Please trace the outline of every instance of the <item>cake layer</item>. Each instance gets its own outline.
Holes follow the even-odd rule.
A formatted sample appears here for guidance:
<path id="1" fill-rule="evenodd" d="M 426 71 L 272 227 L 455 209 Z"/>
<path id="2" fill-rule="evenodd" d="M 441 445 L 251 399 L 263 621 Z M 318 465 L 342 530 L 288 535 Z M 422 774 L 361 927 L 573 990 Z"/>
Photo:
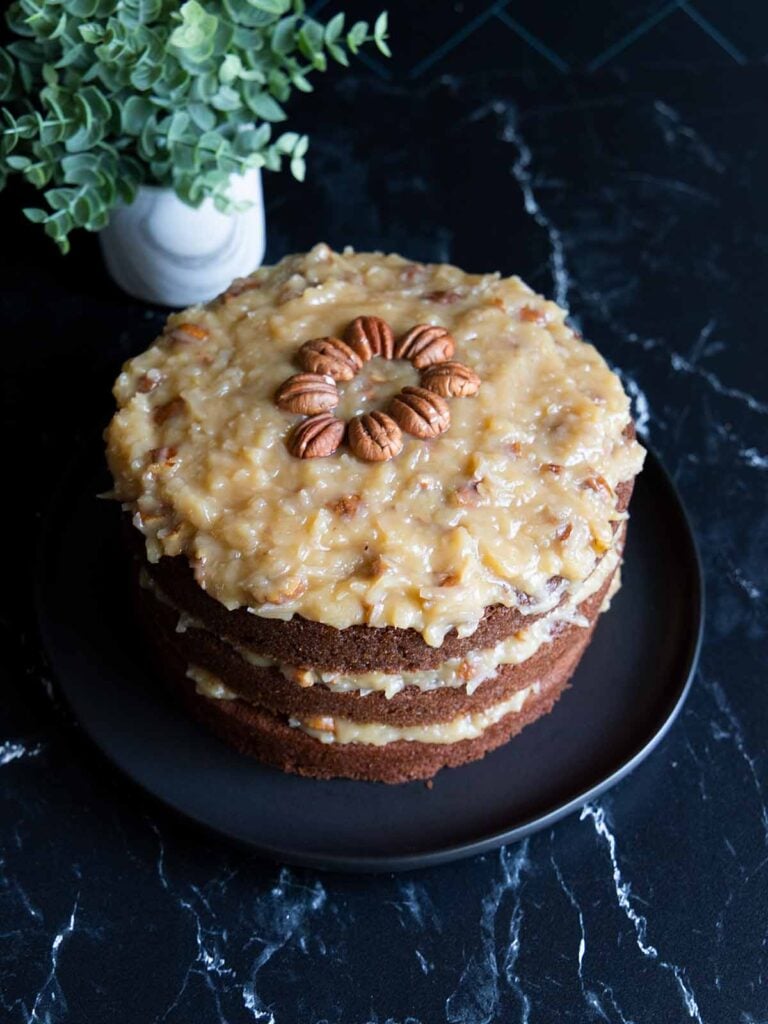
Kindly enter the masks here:
<path id="1" fill-rule="evenodd" d="M 564 623 L 547 642 L 540 645 L 531 657 L 520 663 L 500 666 L 493 676 L 471 691 L 466 687 L 447 686 L 426 691 L 410 685 L 389 698 L 384 691 L 362 693 L 358 691 L 335 692 L 321 683 L 303 688 L 274 667 L 252 665 L 230 644 L 207 631 L 187 626 L 182 633 L 176 631 L 178 617 L 174 610 L 143 588 L 137 588 L 142 617 L 153 644 L 168 650 L 181 661 L 210 673 L 212 679 L 197 675 L 198 688 L 204 692 L 218 692 L 210 689 L 211 683 L 224 696 L 234 695 L 286 718 L 306 719 L 338 716 L 352 721 L 402 726 L 449 721 L 457 716 L 479 712 L 546 678 L 561 658 L 589 634 L 614 579 L 615 566 L 597 591 L 577 607 L 582 625 Z"/>
<path id="2" fill-rule="evenodd" d="M 628 432 L 630 401 L 602 357 L 565 323 L 565 311 L 535 294 L 518 278 L 468 274 L 456 267 L 418 264 L 382 253 L 335 253 L 323 245 L 260 270 L 217 301 L 173 315 L 154 345 L 126 364 L 114 388 L 119 408 L 106 433 L 115 490 L 144 536 L 150 561 L 177 556 L 193 565 L 195 583 L 226 609 L 249 609 L 258 620 L 297 624 L 289 647 L 303 641 L 309 658 L 317 634 L 301 636 L 304 622 L 381 636 L 384 627 L 400 630 L 388 645 L 390 662 L 398 655 L 405 630 L 435 648 L 448 636 L 486 647 L 519 628 L 523 617 L 552 610 L 566 585 L 584 581 L 610 543 L 617 519 L 617 490 L 641 469 L 644 450 Z M 388 436 L 373 443 L 362 423 L 390 412 Z M 373 670 L 385 665 L 379 650 L 367 660 Z M 277 646 L 263 628 L 259 643 Z M 333 668 L 351 667 L 340 655 Z"/>
<path id="3" fill-rule="evenodd" d="M 478 759 L 506 742 L 525 727 L 550 711 L 565 688 L 589 641 L 590 630 L 583 632 L 577 644 L 571 646 L 555 664 L 537 694 L 526 701 L 519 713 L 511 713 L 488 727 L 479 737 L 446 744 L 401 740 L 379 746 L 361 743 L 325 743 L 292 725 L 285 719 L 241 700 L 214 700 L 197 694 L 194 682 L 186 676 L 187 664 L 169 648 L 156 652 L 162 677 L 178 693 L 188 710 L 205 726 L 241 752 L 287 772 L 324 779 L 336 777 L 395 783 L 432 778 L 442 767 L 457 766 Z"/>
<path id="4" fill-rule="evenodd" d="M 265 618 L 242 608 L 228 610 L 199 586 L 186 559 L 177 556 L 146 564 L 146 569 L 165 595 L 192 618 L 201 621 L 208 631 L 242 647 L 289 664 L 304 665 L 331 672 L 394 672 L 433 669 L 452 658 L 464 658 L 469 652 L 493 647 L 543 617 L 547 612 L 525 614 L 522 609 L 497 605 L 487 609 L 474 633 L 460 638 L 455 631 L 447 633 L 440 648 L 429 645 L 416 630 L 385 627 L 352 626 L 338 630 L 319 622 L 311 622 L 298 615 L 287 621 Z M 617 512 L 625 513 L 634 486 L 631 481 L 617 488 Z M 552 580 L 553 600 L 551 610 L 568 598 L 560 580 Z M 137 556 L 143 559 L 143 548 L 134 529 L 127 534 Z M 617 532 L 624 520 L 615 523 Z"/>

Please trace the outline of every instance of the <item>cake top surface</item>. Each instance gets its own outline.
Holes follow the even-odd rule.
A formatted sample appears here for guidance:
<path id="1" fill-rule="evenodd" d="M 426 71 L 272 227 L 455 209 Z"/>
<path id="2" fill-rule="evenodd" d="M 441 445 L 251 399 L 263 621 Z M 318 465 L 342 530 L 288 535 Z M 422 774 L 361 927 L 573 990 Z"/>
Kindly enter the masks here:
<path id="1" fill-rule="evenodd" d="M 165 555 L 188 557 L 200 585 L 228 608 L 246 606 L 257 615 L 287 619 L 296 614 L 340 629 L 355 624 L 416 629 L 434 646 L 453 628 L 466 637 L 474 631 L 487 606 L 497 604 L 544 612 L 560 600 L 563 588 L 583 581 L 613 543 L 617 485 L 634 477 L 643 465 L 644 449 L 624 432 L 630 422 L 629 403 L 619 381 L 598 353 L 564 323 L 565 311 L 536 295 L 518 278 L 468 274 L 450 265 L 421 265 L 394 255 L 343 252 L 318 244 L 308 254 L 291 256 L 236 283 L 222 298 L 170 317 L 165 332 L 147 351 L 126 363 L 113 389 L 119 406 L 107 432 L 107 452 L 117 498 L 125 504 L 145 538 L 150 561 Z M 455 356 L 481 379 L 473 397 L 449 398 L 450 427 L 428 440 L 403 433 L 403 451 L 387 461 L 365 462 L 344 445 L 326 458 L 296 458 L 288 442 L 303 417 L 277 406 L 274 393 L 297 370 L 296 355 L 306 340 L 342 335 L 348 324 L 360 315 L 384 318 L 398 339 L 417 324 L 439 324 L 455 339 Z M 338 419 L 385 408 L 401 387 L 419 384 L 419 374 L 410 361 L 373 358 L 349 381 L 338 381 Z"/>

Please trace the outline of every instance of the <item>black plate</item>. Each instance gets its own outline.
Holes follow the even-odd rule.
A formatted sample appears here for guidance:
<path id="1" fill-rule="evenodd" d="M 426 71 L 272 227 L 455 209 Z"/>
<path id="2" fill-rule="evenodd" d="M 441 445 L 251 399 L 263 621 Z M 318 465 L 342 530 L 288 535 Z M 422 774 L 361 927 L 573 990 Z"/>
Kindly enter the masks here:
<path id="1" fill-rule="evenodd" d="M 650 454 L 633 496 L 622 589 L 602 621 L 569 689 L 550 714 L 480 762 L 439 773 L 431 790 L 422 783 L 393 786 L 340 780 L 323 782 L 285 775 L 236 753 L 177 710 L 148 666 L 132 623 L 115 506 L 94 497 L 107 483 L 94 473 L 73 474 L 51 513 L 40 567 L 39 608 L 42 637 L 54 672 L 81 726 L 107 757 L 140 786 L 181 813 L 276 860 L 334 869 L 388 871 L 426 866 L 485 851 L 545 827 L 617 783 L 652 751 L 670 726 L 686 697 L 697 661 L 703 620 L 702 578 L 695 544 L 680 499 L 657 459 Z"/>

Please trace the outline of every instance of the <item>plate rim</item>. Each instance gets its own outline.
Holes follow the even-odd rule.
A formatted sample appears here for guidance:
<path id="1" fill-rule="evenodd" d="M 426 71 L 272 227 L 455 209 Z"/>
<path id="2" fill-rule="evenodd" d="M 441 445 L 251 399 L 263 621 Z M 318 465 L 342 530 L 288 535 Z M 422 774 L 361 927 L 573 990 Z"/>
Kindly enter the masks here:
<path id="1" fill-rule="evenodd" d="M 689 639 L 684 668 L 685 679 L 661 722 L 633 752 L 606 776 L 543 814 L 538 814 L 507 828 L 498 829 L 473 839 L 418 853 L 386 854 L 381 856 L 340 854 L 322 850 L 305 852 L 256 841 L 214 824 L 170 798 L 151 789 L 116 758 L 109 745 L 101 741 L 80 718 L 60 677 L 46 621 L 45 582 L 44 566 L 55 542 L 54 513 L 76 469 L 82 469 L 88 455 L 82 449 L 71 458 L 43 514 L 35 561 L 34 599 L 37 633 L 47 666 L 68 711 L 80 728 L 84 737 L 130 783 L 161 806 L 212 835 L 223 836 L 228 841 L 270 862 L 331 872 L 367 874 L 379 874 L 420 870 L 479 855 L 520 840 L 561 820 L 621 782 L 650 755 L 668 734 L 689 695 L 697 669 L 703 641 L 706 611 L 705 577 L 699 547 L 689 514 L 669 472 L 660 458 L 644 439 L 647 463 L 653 464 L 677 509 L 687 539 L 694 594 L 691 622 L 696 631 L 692 643 Z M 451 771 L 462 771 L 463 765 Z"/>

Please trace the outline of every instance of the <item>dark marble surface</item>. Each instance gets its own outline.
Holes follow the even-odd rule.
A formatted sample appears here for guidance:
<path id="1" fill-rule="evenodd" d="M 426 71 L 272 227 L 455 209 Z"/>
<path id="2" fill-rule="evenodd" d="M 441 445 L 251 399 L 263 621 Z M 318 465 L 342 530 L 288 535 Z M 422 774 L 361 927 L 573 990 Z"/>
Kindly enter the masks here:
<path id="1" fill-rule="evenodd" d="M 443 41 L 466 35 L 436 58 L 439 40 L 402 39 L 407 60 L 334 80 L 295 109 L 315 138 L 308 185 L 268 180 L 270 259 L 316 242 L 394 248 L 416 258 L 454 261 L 471 269 L 515 272 L 571 308 L 573 319 L 620 370 L 635 403 L 638 424 L 674 475 L 692 516 L 706 567 L 709 609 L 702 663 L 686 708 L 658 751 L 606 798 L 520 845 L 448 867 L 394 877 L 344 877 L 273 866 L 177 820 L 127 783 L 90 747 L 61 707 L 37 649 L 31 608 L 32 544 L 56 472 L 79 447 L 92 443 L 111 412 L 109 387 L 122 359 L 150 341 L 162 315 L 120 295 L 105 277 L 93 238 L 79 239 L 65 260 L 18 213 L 19 193 L 3 196 L 2 372 L 6 481 L 3 491 L 3 683 L 0 692 L 0 1019 L 15 1022 L 361 1024 L 599 1021 L 642 1024 L 764 1024 L 768 1017 L 768 832 L 765 671 L 768 516 L 768 388 L 764 325 L 768 242 L 765 112 L 767 78 L 753 10 L 740 19 L 709 4 L 613 4 L 590 39 L 575 20 L 560 41 L 547 35 L 547 4 L 495 6 L 444 24 Z M 679 47 L 693 30 L 706 51 L 689 61 Z M 719 32 L 734 54 L 702 28 L 723 14 Z M 538 44 L 518 53 L 521 25 Z"/>

